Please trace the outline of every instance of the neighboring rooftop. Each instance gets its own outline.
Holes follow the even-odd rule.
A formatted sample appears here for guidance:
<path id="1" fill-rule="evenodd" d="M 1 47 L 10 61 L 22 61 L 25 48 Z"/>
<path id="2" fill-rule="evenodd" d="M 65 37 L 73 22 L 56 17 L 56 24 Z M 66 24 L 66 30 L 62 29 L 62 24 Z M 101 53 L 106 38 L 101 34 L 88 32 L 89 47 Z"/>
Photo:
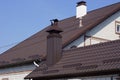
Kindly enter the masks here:
<path id="1" fill-rule="evenodd" d="M 56 64 L 50 67 L 45 66 L 41 66 L 37 68 L 25 78 L 35 78 L 44 79 L 63 78 L 76 77 L 80 76 L 78 77 L 97 75 L 101 75 L 114 74 L 120 72 L 120 40 L 116 40 L 116 41 L 107 42 L 99 44 L 92 45 L 90 46 L 84 47 L 73 49 L 66 51 L 63 52 L 63 56 L 60 61 Z"/>
<path id="2" fill-rule="evenodd" d="M 49 26 L 47 27 L 34 35 L 27 39 L 22 42 L 16 46 L 12 48 L 0 55 L 0 68 L 11 66 L 18 65 L 16 64 L 20 64 L 23 63 L 21 64 L 32 62 L 32 61 L 37 59 L 42 58 L 42 59 L 46 57 L 46 38 L 48 34 L 47 35 L 46 30 L 51 26 Z M 83 17 L 83 24 L 84 26 L 80 28 L 78 27 L 79 25 L 79 23 L 75 16 L 59 21 L 58 26 L 59 24 L 59 27 L 63 30 L 62 34 L 63 38 L 62 37 L 63 43 L 62 41 L 63 47 L 63 48 L 73 41 L 79 37 L 87 31 L 93 28 L 97 25 L 99 24 L 115 13 L 120 10 L 120 2 L 119 2 L 115 4 L 114 4 L 101 8 L 91 11 L 88 12 L 86 16 Z M 73 34 L 75 35 L 72 35 Z"/>

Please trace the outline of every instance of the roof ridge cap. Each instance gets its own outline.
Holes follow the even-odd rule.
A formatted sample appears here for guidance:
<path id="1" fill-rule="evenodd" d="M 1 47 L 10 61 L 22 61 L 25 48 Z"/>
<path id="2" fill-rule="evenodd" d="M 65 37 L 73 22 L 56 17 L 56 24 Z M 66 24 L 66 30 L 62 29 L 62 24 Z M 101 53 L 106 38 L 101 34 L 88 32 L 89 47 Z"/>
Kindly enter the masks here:
<path id="1" fill-rule="evenodd" d="M 84 47 L 80 47 L 72 49 L 67 50 L 63 50 L 64 53 L 66 54 L 68 54 L 64 52 L 67 52 L 77 50 L 85 48 L 94 47 L 103 45 L 115 43 L 120 42 L 120 40 L 115 40 L 113 41 L 105 42 L 97 44 L 89 45 Z"/>

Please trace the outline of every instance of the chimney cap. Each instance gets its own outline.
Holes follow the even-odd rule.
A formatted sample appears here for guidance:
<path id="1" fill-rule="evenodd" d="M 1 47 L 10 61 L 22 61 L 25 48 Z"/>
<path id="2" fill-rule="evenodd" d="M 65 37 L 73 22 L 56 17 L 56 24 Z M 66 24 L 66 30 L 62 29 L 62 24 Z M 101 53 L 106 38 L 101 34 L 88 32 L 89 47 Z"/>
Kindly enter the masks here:
<path id="1" fill-rule="evenodd" d="M 50 19 L 51 25 L 51 26 L 55 24 L 57 25 L 59 21 L 58 19 L 52 19 L 51 21 Z"/>
<path id="2" fill-rule="evenodd" d="M 86 5 L 86 1 L 79 1 L 81 2 L 77 2 L 77 6 L 84 5 Z"/>
<path id="3" fill-rule="evenodd" d="M 59 20 L 57 19 L 53 19 L 49 21 L 51 21 L 51 27 L 45 32 L 54 33 L 58 33 L 63 32 L 61 28 L 57 26 L 59 25 L 58 24 Z"/>

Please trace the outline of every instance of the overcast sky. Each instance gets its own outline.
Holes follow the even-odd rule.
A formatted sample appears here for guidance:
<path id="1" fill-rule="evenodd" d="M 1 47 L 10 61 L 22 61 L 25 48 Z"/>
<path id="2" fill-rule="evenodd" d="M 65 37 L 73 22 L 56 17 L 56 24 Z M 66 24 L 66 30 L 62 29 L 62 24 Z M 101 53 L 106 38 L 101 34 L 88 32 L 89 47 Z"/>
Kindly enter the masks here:
<path id="1" fill-rule="evenodd" d="M 0 0 L 0 37 L 0 53 L 4 52 L 5 51 L 11 47 L 26 39 L 39 31 L 44 28 L 48 25 L 50 24 L 50 19 L 58 18 L 60 20 L 73 16 L 75 16 L 76 12 L 76 2 L 78 2 L 81 0 Z M 86 0 L 87 4 L 88 10 L 89 11 L 102 7 L 115 3 L 119 2 L 120 0 Z"/>

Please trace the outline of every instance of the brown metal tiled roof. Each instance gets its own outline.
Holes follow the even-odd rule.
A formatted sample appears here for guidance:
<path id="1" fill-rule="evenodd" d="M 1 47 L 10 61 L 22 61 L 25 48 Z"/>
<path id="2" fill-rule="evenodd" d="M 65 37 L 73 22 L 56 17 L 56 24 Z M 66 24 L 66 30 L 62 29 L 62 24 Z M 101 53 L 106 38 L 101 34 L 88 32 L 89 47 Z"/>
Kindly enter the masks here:
<path id="1" fill-rule="evenodd" d="M 46 37 L 48 34 L 47 35 L 46 30 L 51 26 L 48 26 L 48 27 L 44 29 L 27 39 L 20 43 L 16 46 L 12 48 L 0 55 L 0 68 L 7 66 L 10 66 L 21 63 L 26 63 L 26 62 L 28 63 L 35 59 L 42 58 L 44 58 L 46 55 Z M 72 17 L 59 21 L 59 27 L 64 31 L 62 32 L 63 40 L 62 38 L 63 43 L 63 47 L 67 46 L 70 43 L 79 37 L 87 31 L 93 28 L 97 25 L 99 24 L 115 13 L 120 10 L 120 2 L 117 3 L 109 6 L 108 6 L 101 8 L 88 12 L 86 16 L 83 19 L 83 25 L 85 25 L 81 28 L 78 27 L 79 24 L 78 21 L 75 16 L 73 17 Z"/>
<path id="2" fill-rule="evenodd" d="M 98 44 L 85 47 L 78 48 L 69 50 L 63 52 L 63 56 L 59 62 L 54 65 L 50 67 L 44 66 L 45 67 L 41 69 L 41 65 L 40 67 L 35 69 L 32 73 L 31 73 L 25 78 L 38 78 L 39 76 L 39 79 L 48 78 L 62 78 L 83 76 L 87 76 L 94 75 L 94 76 L 100 74 L 98 75 L 102 74 L 106 75 L 107 74 L 114 74 L 120 72 L 120 40 L 116 40 L 116 41 L 107 42 Z"/>

